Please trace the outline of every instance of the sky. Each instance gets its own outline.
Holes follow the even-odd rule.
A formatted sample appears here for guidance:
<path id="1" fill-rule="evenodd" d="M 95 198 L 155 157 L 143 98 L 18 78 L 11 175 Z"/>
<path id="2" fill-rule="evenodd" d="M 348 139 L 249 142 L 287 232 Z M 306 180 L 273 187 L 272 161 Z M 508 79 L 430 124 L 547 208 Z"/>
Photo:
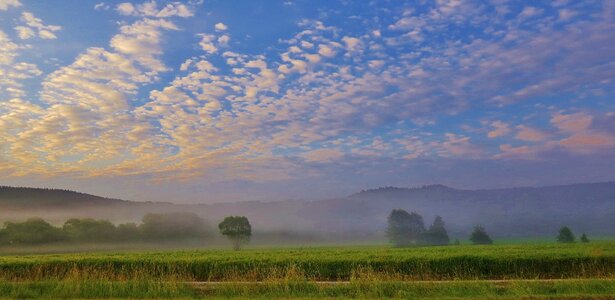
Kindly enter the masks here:
<path id="1" fill-rule="evenodd" d="M 364 189 L 385 186 L 409 187 L 435 183 L 466 189 L 548 185 L 615 180 L 615 1 L 520 1 L 504 0 L 334 1 L 203 0 L 199 1 L 48 1 L 0 0 L 0 185 L 64 188 L 124 199 L 191 203 L 198 202 L 308 200 L 344 196 Z"/>

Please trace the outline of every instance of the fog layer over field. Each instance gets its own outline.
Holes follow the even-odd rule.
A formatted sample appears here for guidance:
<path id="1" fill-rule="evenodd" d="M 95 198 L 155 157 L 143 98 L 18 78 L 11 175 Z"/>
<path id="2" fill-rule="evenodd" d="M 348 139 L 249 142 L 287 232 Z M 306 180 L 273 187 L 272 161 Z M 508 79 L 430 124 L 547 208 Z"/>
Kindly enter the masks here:
<path id="1" fill-rule="evenodd" d="M 387 217 L 392 209 L 399 208 L 417 212 L 423 216 L 426 226 L 430 225 L 436 215 L 442 215 L 451 238 L 466 239 L 474 225 L 482 225 L 494 238 L 553 237 L 560 226 L 569 225 L 576 233 L 586 232 L 591 236 L 615 235 L 615 183 L 602 183 L 532 188 L 519 188 L 484 190 L 461 190 L 439 185 L 435 185 L 409 189 L 388 187 L 364 191 L 343 198 L 314 201 L 249 202 L 185 205 L 155 202 L 137 202 L 103 198 L 69 191 L 1 187 L 0 192 L 0 221 L 22 221 L 31 217 L 40 217 L 59 227 L 70 218 L 88 218 L 106 219 L 116 224 L 128 222 L 141 223 L 144 216 L 149 213 L 164 213 L 187 212 L 196 214 L 202 218 L 207 229 L 213 236 L 217 235 L 217 224 L 227 215 L 244 215 L 248 217 L 254 230 L 254 238 L 272 242 L 299 241 L 307 243 L 329 241 L 350 241 L 383 240 Z"/>

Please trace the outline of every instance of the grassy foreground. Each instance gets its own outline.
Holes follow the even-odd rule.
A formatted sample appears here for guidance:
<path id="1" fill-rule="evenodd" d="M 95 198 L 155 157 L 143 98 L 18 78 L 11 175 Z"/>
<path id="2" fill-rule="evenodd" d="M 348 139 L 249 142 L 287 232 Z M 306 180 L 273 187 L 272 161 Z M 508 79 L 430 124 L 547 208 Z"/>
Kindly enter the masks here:
<path id="1" fill-rule="evenodd" d="M 256 283 L 189 284 L 185 283 L 134 281 L 113 282 L 109 281 L 54 281 L 32 282 L 0 282 L 0 298 L 6 299 L 25 298 L 31 299 L 66 298 L 94 299 L 107 298 L 135 298 L 196 299 L 200 298 L 215 299 L 237 298 L 242 299 L 272 299 L 341 298 L 380 299 L 384 298 L 401 299 L 494 299 L 538 298 L 609 299 L 615 294 L 615 279 L 596 279 L 594 280 L 531 281 L 514 280 L 502 282 L 476 281 L 428 282 L 395 282 L 361 281 L 342 284 L 326 284 L 304 281 L 287 281 Z"/>
<path id="2" fill-rule="evenodd" d="M 585 299 L 615 299 L 615 241 L 585 244 L 529 244 L 478 246 L 460 246 L 409 248 L 372 247 L 253 249 L 238 251 L 222 250 L 134 252 L 114 252 L 0 256 L 0 298 L 172 298 L 179 299 L 202 298 L 320 298 L 375 298 L 428 299 L 459 298 L 468 299 L 531 298 L 535 297 Z"/>
<path id="3" fill-rule="evenodd" d="M 0 256 L 0 280 L 31 280 L 94 279 L 121 280 L 142 279 L 196 281 L 261 281 L 290 278 L 323 281 L 331 281 L 367 278 L 376 278 L 380 280 L 449 280 L 585 278 L 615 278 L 615 242 L 602 242 L 587 244 L 551 244 L 431 247 L 413 248 L 364 247 L 249 250 L 238 251 L 224 250 L 98 253 L 10 256 Z"/>

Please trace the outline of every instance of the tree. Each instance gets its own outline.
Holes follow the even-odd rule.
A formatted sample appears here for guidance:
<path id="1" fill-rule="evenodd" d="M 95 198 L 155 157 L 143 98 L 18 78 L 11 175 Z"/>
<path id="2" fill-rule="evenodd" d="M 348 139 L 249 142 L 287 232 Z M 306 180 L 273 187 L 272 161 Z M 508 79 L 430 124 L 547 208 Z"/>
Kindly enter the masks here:
<path id="1" fill-rule="evenodd" d="M 589 240 L 586 234 L 584 233 L 583 233 L 580 239 L 581 242 L 584 243 L 589 243 Z"/>
<path id="2" fill-rule="evenodd" d="M 397 247 L 408 246 L 416 243 L 418 239 L 425 230 L 422 216 L 415 212 L 409 213 L 402 209 L 393 209 L 388 218 L 388 225 L 386 233 L 392 243 Z"/>
<path id="3" fill-rule="evenodd" d="M 249 241 L 252 233 L 251 226 L 248 220 L 245 216 L 228 216 L 218 225 L 221 234 L 226 236 L 233 244 L 233 250 L 240 250 L 241 246 Z"/>
<path id="4" fill-rule="evenodd" d="M 97 220 L 89 218 L 81 219 L 73 218 L 66 221 L 62 229 L 69 239 L 79 241 L 109 241 L 115 238 L 116 228 L 109 220 Z"/>
<path id="5" fill-rule="evenodd" d="M 422 244 L 431 245 L 448 245 L 450 240 L 445 227 L 445 223 L 440 216 L 436 216 L 435 220 L 427 231 L 422 235 L 421 242 Z"/>
<path id="6" fill-rule="evenodd" d="M 136 223 L 123 223 L 125 224 L 120 224 L 117 226 L 116 233 L 116 238 L 121 241 L 136 240 L 140 238 L 140 231 Z"/>
<path id="7" fill-rule="evenodd" d="M 40 218 L 32 218 L 20 223 L 8 222 L 5 223 L 5 227 L 2 231 L 2 236 L 9 244 L 37 244 L 61 241 L 65 239 L 65 236 L 62 231 Z"/>
<path id="8" fill-rule="evenodd" d="M 478 225 L 479 226 L 475 226 L 474 230 L 471 234 L 470 239 L 474 245 L 484 244 L 493 244 L 493 242 L 489 235 L 487 234 L 485 230 L 482 226 Z"/>
<path id="9" fill-rule="evenodd" d="M 207 229 L 204 219 L 193 213 L 188 213 L 180 212 L 178 213 L 150 214 L 145 215 L 139 228 L 145 239 L 172 239 L 204 237 L 207 233 Z"/>
<path id="10" fill-rule="evenodd" d="M 566 226 L 564 226 L 560 228 L 559 233 L 557 237 L 557 242 L 564 243 L 573 243 L 575 242 L 575 238 L 571 230 Z"/>

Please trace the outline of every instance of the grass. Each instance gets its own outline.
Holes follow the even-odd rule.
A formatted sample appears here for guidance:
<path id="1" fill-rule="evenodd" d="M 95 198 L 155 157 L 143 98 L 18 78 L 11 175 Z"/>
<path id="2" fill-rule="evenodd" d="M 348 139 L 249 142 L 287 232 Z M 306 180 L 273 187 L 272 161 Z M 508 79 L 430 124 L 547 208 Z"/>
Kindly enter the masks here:
<path id="1" fill-rule="evenodd" d="M 477 299 L 498 298 L 553 297 L 603 297 L 615 295 L 615 280 L 609 279 L 596 280 L 535 281 L 521 281 L 491 282 L 487 281 L 417 282 L 397 282 L 359 281 L 346 284 L 320 284 L 312 282 L 274 282 L 261 284 L 233 283 L 201 286 L 201 295 L 210 297 L 241 298 L 251 299 L 258 298 L 266 299 L 281 298 L 356 298 L 379 299 L 383 298 L 414 299 L 473 298 Z"/>
<path id="2" fill-rule="evenodd" d="M 393 248 L 380 246 L 260 249 L 248 249 L 237 252 L 229 250 L 173 250 L 165 251 L 8 255 L 0 255 L 0 298 L 170 298 L 181 299 L 207 297 L 218 298 L 376 298 L 437 299 L 446 298 L 485 299 L 550 297 L 559 299 L 564 297 L 609 299 L 615 297 L 615 241 L 601 241 L 587 244 L 563 244 L 545 243 L 407 248 Z"/>
<path id="3" fill-rule="evenodd" d="M 147 278 L 160 279 L 178 279 L 190 281 L 254 281 L 273 280 L 290 276 L 311 280 L 346 280 L 363 277 L 375 277 L 390 280 L 444 280 L 568 278 L 615 278 L 615 242 L 598 242 L 587 244 L 542 244 L 405 248 L 371 247 L 266 249 L 243 250 L 238 252 L 227 250 L 135 252 L 34 255 L 19 256 L 15 255 L 0 256 L 0 280 L 32 280 L 85 278 L 98 279 L 125 280 Z"/>
<path id="4" fill-rule="evenodd" d="M 126 281 L 118 282 L 102 280 L 92 280 L 88 281 L 74 280 L 65 281 L 47 280 L 48 281 L 8 282 L 0 282 L 0 298 L 7 299 L 48 299 L 52 298 L 59 299 L 77 298 L 86 299 L 115 298 L 153 298 L 157 299 L 170 298 L 194 298 L 198 296 L 198 291 L 186 284 L 181 283 L 167 282 L 163 283 L 148 281 Z"/>
<path id="5" fill-rule="evenodd" d="M 0 282 L 0 299 L 19 299 L 78 298 L 82 299 L 121 298 L 194 299 L 198 298 L 219 299 L 237 298 L 242 299 L 315 299 L 339 298 L 380 299 L 384 298 L 401 299 L 507 299 L 530 298 L 590 298 L 607 299 L 615 294 L 615 279 L 596 279 L 590 280 L 539 281 L 512 281 L 500 282 L 478 281 L 428 282 L 395 282 L 359 281 L 346 284 L 324 284 L 306 281 L 287 281 L 256 283 L 233 283 L 194 285 L 185 283 L 140 281 L 53 281 L 31 282 Z"/>

